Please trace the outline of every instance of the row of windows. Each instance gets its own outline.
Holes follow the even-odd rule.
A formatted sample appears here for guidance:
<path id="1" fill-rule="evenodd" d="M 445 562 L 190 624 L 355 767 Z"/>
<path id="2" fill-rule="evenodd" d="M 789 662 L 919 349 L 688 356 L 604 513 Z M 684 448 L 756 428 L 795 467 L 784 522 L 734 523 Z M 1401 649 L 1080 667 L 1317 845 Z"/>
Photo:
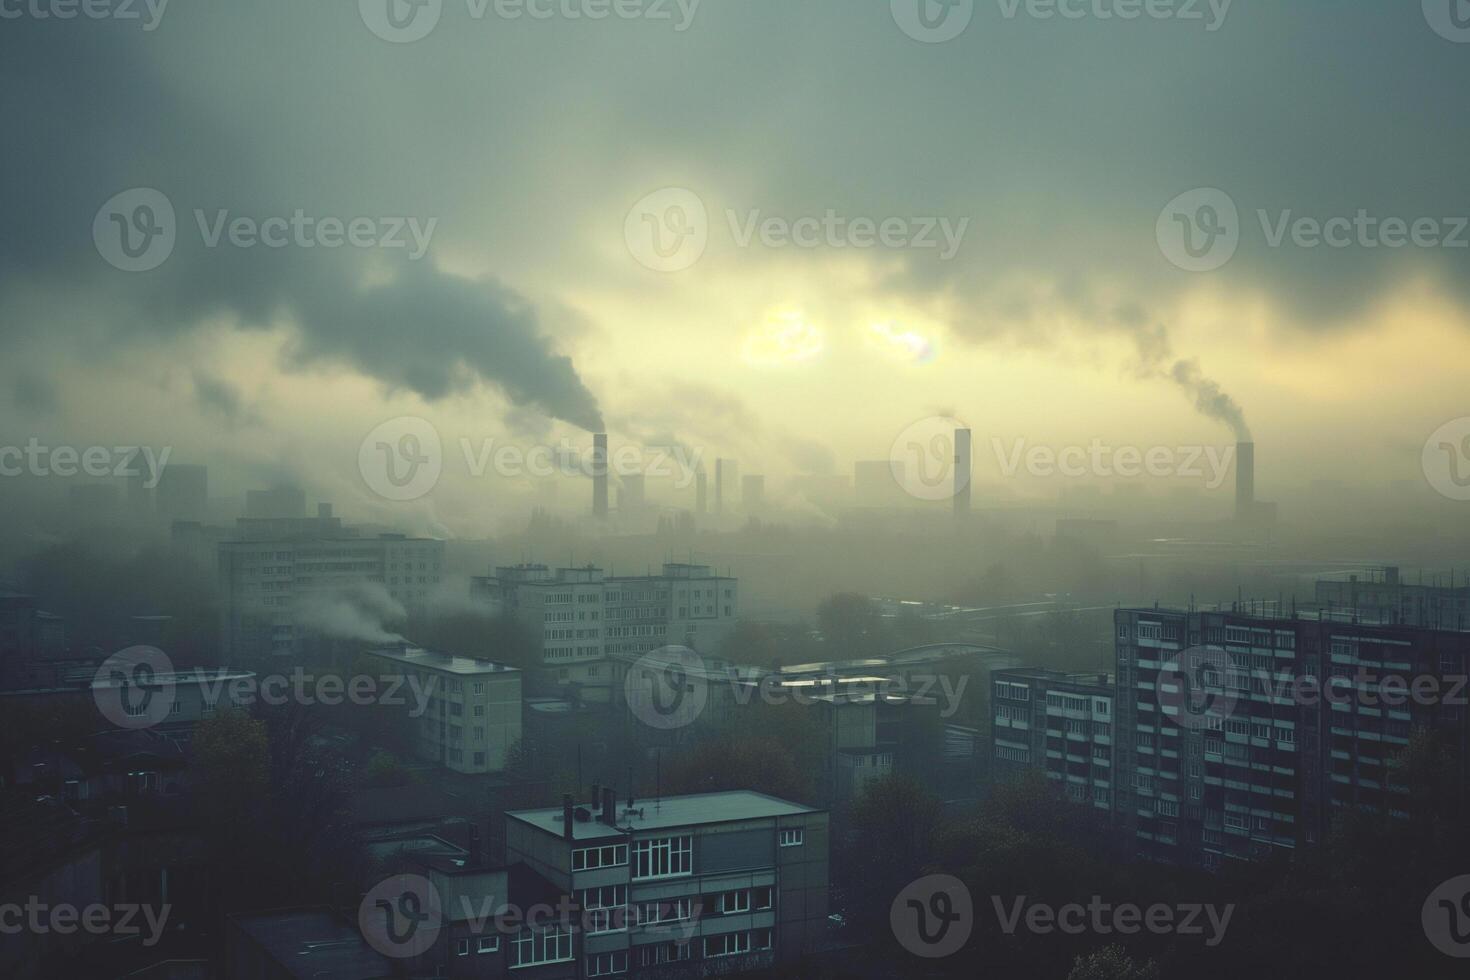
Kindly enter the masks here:
<path id="1" fill-rule="evenodd" d="M 756 950 L 768 950 L 772 948 L 772 929 L 761 929 L 716 936 L 703 937 L 703 950 L 705 958 L 714 958 L 744 954 Z"/>
<path id="2" fill-rule="evenodd" d="M 575 849 L 572 855 L 572 871 L 592 870 L 606 867 L 623 866 L 628 864 L 628 847 L 624 844 Z"/>
<path id="3" fill-rule="evenodd" d="M 692 836 L 684 836 L 638 841 L 633 844 L 632 875 L 635 880 L 688 874 L 692 874 Z"/>
<path id="4" fill-rule="evenodd" d="M 512 969 L 541 964 L 571 961 L 573 957 L 572 933 L 567 929 L 558 926 L 541 931 L 526 930 L 520 933 L 512 944 Z"/>

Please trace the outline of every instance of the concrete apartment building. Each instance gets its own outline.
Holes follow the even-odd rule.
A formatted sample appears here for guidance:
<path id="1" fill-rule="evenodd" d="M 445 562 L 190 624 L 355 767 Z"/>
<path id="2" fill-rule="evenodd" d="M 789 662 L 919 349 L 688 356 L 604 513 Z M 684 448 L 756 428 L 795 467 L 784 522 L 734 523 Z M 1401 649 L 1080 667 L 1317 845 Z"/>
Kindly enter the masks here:
<path id="1" fill-rule="evenodd" d="M 992 777 L 1001 782 L 1035 770 L 1062 785 L 1071 801 L 1086 804 L 1110 817 L 1112 813 L 1114 783 L 1115 689 L 1113 676 L 1093 673 L 1077 674 L 1039 668 L 1019 668 L 992 673 L 991 710 Z"/>
<path id="2" fill-rule="evenodd" d="M 393 917 L 378 921 L 360 911 L 355 923 L 320 909 L 285 909 L 231 917 L 227 933 L 225 978 L 235 980 L 304 978 L 350 980 L 407 976 L 467 980 L 507 977 L 565 980 L 600 977 L 667 978 L 725 975 L 789 964 L 823 948 L 828 906 L 828 814 L 754 792 L 726 792 L 630 803 L 594 786 L 599 802 L 579 807 L 568 796 L 560 808 L 513 811 L 505 815 L 507 849 L 504 863 L 489 862 L 474 831 L 464 846 L 429 832 L 382 840 L 369 848 L 376 886 L 367 898 L 413 893 L 432 918 L 433 936 L 409 949 L 415 931 Z"/>
<path id="3" fill-rule="evenodd" d="M 567 798 L 563 807 L 507 813 L 507 860 L 521 863 L 578 902 L 584 934 L 527 944 L 524 955 L 577 964 L 567 976 L 715 974 L 768 968 L 791 963 L 819 949 L 828 913 L 828 813 L 746 790 L 640 801 L 618 800 L 613 790 L 605 788 L 600 802 L 581 808 Z"/>
<path id="4" fill-rule="evenodd" d="M 1117 664 L 1116 820 L 1142 858 L 1210 869 L 1231 858 L 1248 859 L 1319 843 L 1325 838 L 1334 815 L 1349 807 L 1398 816 L 1409 789 L 1395 778 L 1392 761 L 1416 730 L 1431 730 L 1448 739 L 1463 761 L 1470 746 L 1465 707 L 1452 703 L 1470 664 L 1470 634 L 1399 626 L 1378 626 L 1316 618 L 1281 618 L 1244 613 L 1131 609 L 1115 613 Z M 1217 679 L 1198 692 L 1218 706 L 1217 710 L 1180 714 L 1181 697 L 1194 698 L 1175 678 L 1180 657 L 1205 657 Z M 1385 678 L 1433 679 L 1440 693 L 1432 698 L 1386 698 Z"/>
<path id="5" fill-rule="evenodd" d="M 360 538 L 327 517 L 286 521 L 268 518 L 270 533 L 261 533 L 248 521 L 240 531 L 241 539 L 218 544 L 218 563 L 221 592 L 222 656 L 236 663 L 253 657 L 302 655 L 325 628 L 319 611 L 348 597 L 370 594 L 402 607 L 411 618 L 428 617 L 431 595 L 441 581 L 444 553 L 443 541 L 388 534 Z"/>
<path id="6" fill-rule="evenodd" d="M 1352 574 L 1346 581 L 1319 579 L 1315 586 L 1316 604 L 1322 613 L 1333 618 L 1451 630 L 1470 630 L 1470 582 L 1456 587 L 1452 578 L 1448 585 L 1404 582 L 1399 567 L 1389 566 L 1370 573 L 1366 580 Z"/>
<path id="7" fill-rule="evenodd" d="M 544 565 L 523 565 L 497 568 L 494 576 L 472 578 L 471 597 L 497 604 L 541 636 L 542 665 L 547 679 L 558 687 L 575 687 L 585 701 L 609 702 L 615 678 L 608 657 L 618 655 L 639 656 L 667 645 L 683 645 L 702 652 L 715 652 L 734 627 L 739 612 L 737 579 L 716 575 L 709 566 L 666 562 L 657 576 L 608 576 L 597 567 L 551 569 Z"/>
<path id="8" fill-rule="evenodd" d="M 386 665 L 392 676 L 413 677 L 414 684 L 405 683 L 399 693 L 405 700 L 405 714 L 416 708 L 414 690 L 428 693 L 427 710 L 417 718 L 409 718 L 418 757 L 458 773 L 474 775 L 504 770 L 508 749 L 522 736 L 522 674 L 518 669 L 495 663 L 404 646 L 371 651 L 371 655 Z"/>

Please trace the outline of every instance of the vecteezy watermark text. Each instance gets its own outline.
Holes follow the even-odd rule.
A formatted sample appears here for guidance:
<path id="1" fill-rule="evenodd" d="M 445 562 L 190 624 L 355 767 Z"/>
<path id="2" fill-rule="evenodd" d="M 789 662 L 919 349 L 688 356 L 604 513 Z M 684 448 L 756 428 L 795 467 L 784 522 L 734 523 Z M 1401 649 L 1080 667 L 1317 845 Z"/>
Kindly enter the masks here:
<path id="1" fill-rule="evenodd" d="M 992 438 L 991 443 L 1002 474 L 1008 478 L 1014 477 L 1023 467 L 1030 476 L 1041 478 L 1057 476 L 1074 479 L 1092 476 L 1103 478 L 1119 477 L 1127 479 L 1143 477 L 1203 480 L 1207 489 L 1218 489 L 1225 481 L 1234 461 L 1235 446 L 1110 446 L 1095 438 L 1085 447 L 1078 445 L 1058 447 L 1043 445 L 1028 446 L 1024 438 L 1013 439 L 1008 447 L 1001 438 Z"/>
<path id="2" fill-rule="evenodd" d="M 202 246 L 211 250 L 226 246 L 242 249 L 337 249 L 346 247 L 359 249 L 404 250 L 412 262 L 426 255 L 439 219 L 402 216 L 318 216 L 298 207 L 287 214 L 259 216 L 237 214 L 227 209 L 194 209 L 193 216 Z M 93 221 L 93 240 L 100 255 L 113 267 L 130 272 L 146 272 L 157 268 L 169 258 L 178 243 L 179 227 L 173 203 L 167 196 L 154 188 L 134 188 L 117 193 L 100 207 Z"/>
<path id="3" fill-rule="evenodd" d="M 941 719 L 952 718 L 959 710 L 970 676 L 916 673 L 879 677 L 847 678 L 839 676 L 797 677 L 768 672 L 753 676 L 734 669 L 716 670 L 709 668 L 701 656 L 688 647 L 672 645 L 643 654 L 630 668 L 624 678 L 624 693 L 630 712 L 647 726 L 661 730 L 679 729 L 695 722 L 704 711 L 715 688 L 727 687 L 734 703 L 742 707 L 756 701 L 769 705 L 797 704 L 807 706 L 824 699 L 874 699 L 886 702 L 902 701 L 917 706 L 938 706 Z"/>
<path id="4" fill-rule="evenodd" d="M 1259 208 L 1255 212 L 1263 243 L 1269 248 L 1395 250 L 1409 247 L 1427 249 L 1470 249 L 1470 216 L 1426 216 L 1408 217 L 1381 215 L 1362 207 L 1350 215 L 1303 215 L 1290 208 L 1274 210 Z M 1170 262 L 1185 271 L 1206 272 L 1220 269 L 1232 259 L 1243 240 L 1247 224 L 1242 221 L 1235 200 L 1219 188 L 1199 188 L 1180 195 L 1164 207 L 1156 222 L 1156 237 L 1161 251 Z"/>
<path id="5" fill-rule="evenodd" d="M 38 896 L 30 896 L 24 904 L 17 902 L 0 904 L 0 934 L 15 935 L 20 933 L 70 935 L 80 932 L 92 935 L 125 938 L 143 936 L 143 946 L 151 948 L 160 942 L 172 909 L 171 905 L 153 906 L 139 903 L 93 904 L 82 906 L 66 903 L 49 904 Z"/>
<path id="6" fill-rule="evenodd" d="M 170 0 L 0 0 L 0 20 L 15 20 L 25 18 L 40 20 L 71 20 L 79 17 L 90 20 L 141 21 L 144 32 L 151 32 L 158 29 Z"/>
<path id="7" fill-rule="evenodd" d="M 697 931 L 703 904 L 699 898 L 668 899 L 627 905 L 592 907 L 564 893 L 557 901 L 524 906 L 511 902 L 500 902 L 495 895 L 478 896 L 458 895 L 458 908 L 448 907 L 435 883 L 420 875 L 402 874 L 381 881 L 365 895 L 359 907 L 358 922 L 364 938 L 377 952 L 394 959 L 412 958 L 433 947 L 448 917 L 464 927 L 477 949 L 496 948 L 525 929 L 542 930 L 554 924 L 571 934 L 595 934 L 626 930 L 632 925 L 655 926 L 670 938 L 687 942 Z"/>
<path id="8" fill-rule="evenodd" d="M 155 489 L 163 474 L 173 447 L 166 446 L 157 450 L 147 446 L 92 446 L 80 448 L 68 445 L 50 446 L 43 444 L 35 437 L 30 437 L 24 446 L 0 446 L 0 476 L 72 477 L 82 475 L 96 478 L 107 477 L 141 477 L 146 488 Z"/>
<path id="9" fill-rule="evenodd" d="M 1244 654 L 1233 654 L 1221 648 L 1196 646 L 1166 656 L 1155 681 L 1161 713 L 1180 727 L 1193 730 L 1209 729 L 1231 731 L 1231 724 L 1239 725 L 1238 736 L 1295 741 L 1294 732 L 1263 720 L 1258 724 L 1247 718 L 1233 718 L 1254 694 L 1273 702 L 1308 707 L 1357 705 L 1370 709 L 1443 706 L 1461 708 L 1470 706 L 1470 677 L 1463 675 L 1407 674 L 1387 671 L 1362 664 L 1333 666 L 1334 673 L 1323 679 L 1315 675 L 1253 666 Z"/>
<path id="10" fill-rule="evenodd" d="M 731 243 L 742 250 L 757 245 L 769 249 L 923 250 L 936 252 L 941 261 L 951 260 L 959 253 L 972 219 L 935 216 L 912 217 L 894 216 L 875 217 L 848 214 L 828 207 L 819 213 L 792 216 L 771 214 L 756 208 L 743 210 L 726 209 L 724 215 Z M 629 251 L 639 263 L 657 272 L 675 272 L 690 268 L 704 255 L 712 229 L 708 209 L 700 197 L 688 188 L 670 187 L 653 192 L 637 202 L 625 217 L 624 234 Z"/>
<path id="11" fill-rule="evenodd" d="M 529 446 L 487 438 L 478 441 L 462 436 L 459 446 L 466 471 L 471 478 L 483 478 L 490 472 L 507 479 L 610 475 L 613 479 L 635 476 L 672 481 L 674 489 L 685 490 L 695 482 L 702 467 L 703 449 L 679 446 L 651 447 L 627 444 L 616 446 L 603 461 L 564 438 L 559 444 L 540 443 Z M 386 500 L 404 502 L 419 499 L 435 489 L 445 467 L 444 444 L 436 428 L 425 419 L 405 416 L 383 422 L 365 437 L 358 450 L 359 471 L 369 489 Z"/>
<path id="12" fill-rule="evenodd" d="M 1003 21 L 1014 21 L 1023 17 L 1036 21 L 1173 21 L 1204 26 L 1205 32 L 1214 33 L 1223 27 L 1234 0 L 996 0 L 997 9 Z M 957 38 L 968 29 L 975 15 L 978 0 L 890 0 L 891 14 L 898 27 L 912 39 L 925 43 L 943 43 Z"/>
<path id="13" fill-rule="evenodd" d="M 702 0 L 463 0 L 469 19 L 480 21 L 491 15 L 505 21 L 538 21 L 561 20 L 598 22 L 610 19 L 672 24 L 675 33 L 683 33 L 691 27 Z M 445 0 L 359 0 L 359 12 L 363 22 L 373 34 L 386 41 L 397 43 L 411 43 L 427 37 L 437 26 L 444 12 Z"/>
<path id="14" fill-rule="evenodd" d="M 1224 905 L 1185 903 L 1175 905 L 1156 903 L 1145 907 L 1132 903 L 1112 903 L 1095 894 L 1087 904 L 1071 903 L 1055 906 L 1040 902 L 1028 902 L 1027 896 L 1018 896 L 1008 902 L 994 895 L 991 901 L 1002 931 L 1011 936 L 1021 929 L 1040 935 L 1058 932 L 1068 935 L 1094 934 L 1100 935 L 1149 933 L 1159 935 L 1203 936 L 1207 947 L 1217 947 L 1224 938 L 1235 909 L 1233 904 Z"/>
<path id="15" fill-rule="evenodd" d="M 178 673 L 167 655 L 155 647 L 137 646 L 115 653 L 100 666 L 92 681 L 93 697 L 102 715 L 120 728 L 135 729 L 151 727 L 168 719 L 184 688 L 197 691 L 201 713 L 228 708 L 244 709 L 258 703 L 273 707 L 289 704 L 331 707 L 343 705 L 397 707 L 410 706 L 409 717 L 418 719 L 427 712 L 438 681 L 411 674 L 316 674 L 297 666 L 288 674 L 259 675 L 221 669 L 196 669 Z"/>

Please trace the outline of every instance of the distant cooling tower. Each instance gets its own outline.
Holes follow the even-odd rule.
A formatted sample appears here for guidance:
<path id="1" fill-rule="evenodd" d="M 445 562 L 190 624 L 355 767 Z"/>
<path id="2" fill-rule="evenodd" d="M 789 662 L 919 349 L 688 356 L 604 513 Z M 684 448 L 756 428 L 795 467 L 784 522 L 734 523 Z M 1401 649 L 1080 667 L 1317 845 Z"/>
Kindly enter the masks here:
<path id="1" fill-rule="evenodd" d="M 1236 517 L 1241 520 L 1250 519 L 1254 514 L 1256 497 L 1255 486 L 1255 444 L 1250 442 L 1240 442 L 1236 448 Z"/>
<path id="2" fill-rule="evenodd" d="M 593 483 L 593 512 L 595 517 L 604 518 L 608 515 L 609 507 L 608 468 L 608 450 L 607 435 L 603 433 L 594 434 L 592 463 Z"/>

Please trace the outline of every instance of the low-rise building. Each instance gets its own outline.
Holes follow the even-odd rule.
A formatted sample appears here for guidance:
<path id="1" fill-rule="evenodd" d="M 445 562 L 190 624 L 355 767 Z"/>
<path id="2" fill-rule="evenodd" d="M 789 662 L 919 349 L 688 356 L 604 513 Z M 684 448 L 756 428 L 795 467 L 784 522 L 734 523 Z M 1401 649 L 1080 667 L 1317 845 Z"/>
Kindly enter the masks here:
<path id="1" fill-rule="evenodd" d="M 529 942 L 512 951 L 512 968 L 555 960 L 580 962 L 579 977 L 620 974 L 659 976 L 667 967 L 709 974 L 768 968 L 793 962 L 818 950 L 828 918 L 828 813 L 746 790 L 638 801 L 621 801 L 607 788 L 600 801 L 584 807 L 567 798 L 562 807 L 507 813 L 507 857 L 524 865 L 578 902 L 586 935 Z"/>
<path id="2" fill-rule="evenodd" d="M 497 568 L 494 576 L 472 578 L 471 597 L 495 605 L 522 621 L 538 637 L 544 674 L 555 686 L 574 689 L 583 700 L 609 702 L 616 679 L 607 658 L 614 656 L 639 656 L 666 646 L 683 646 L 705 653 L 717 652 L 735 625 L 739 609 L 737 579 L 716 575 L 709 566 L 666 562 L 658 576 L 608 576 L 596 566 L 553 569 L 541 564 Z"/>
<path id="3" fill-rule="evenodd" d="M 406 723 L 411 726 L 418 757 L 462 774 L 480 774 L 504 770 L 508 751 L 522 736 L 522 674 L 518 669 L 486 660 L 444 654 L 406 646 L 371 650 L 372 655 L 406 678 L 400 691 L 405 701 Z M 410 692 L 424 692 L 427 702 L 420 707 Z M 417 717 L 411 717 L 422 706 L 425 710 Z"/>
<path id="4" fill-rule="evenodd" d="M 445 542 L 394 534 L 359 537 L 346 530 L 335 532 L 335 518 L 287 522 L 312 526 L 303 535 L 255 537 L 260 530 L 243 521 L 239 539 L 218 544 L 222 655 L 234 662 L 265 656 L 299 656 L 308 652 L 315 638 L 335 636 L 333 623 L 342 616 L 343 603 L 366 602 L 381 615 L 384 607 L 399 607 L 407 618 L 425 620 L 430 614 L 430 597 L 441 581 Z"/>

